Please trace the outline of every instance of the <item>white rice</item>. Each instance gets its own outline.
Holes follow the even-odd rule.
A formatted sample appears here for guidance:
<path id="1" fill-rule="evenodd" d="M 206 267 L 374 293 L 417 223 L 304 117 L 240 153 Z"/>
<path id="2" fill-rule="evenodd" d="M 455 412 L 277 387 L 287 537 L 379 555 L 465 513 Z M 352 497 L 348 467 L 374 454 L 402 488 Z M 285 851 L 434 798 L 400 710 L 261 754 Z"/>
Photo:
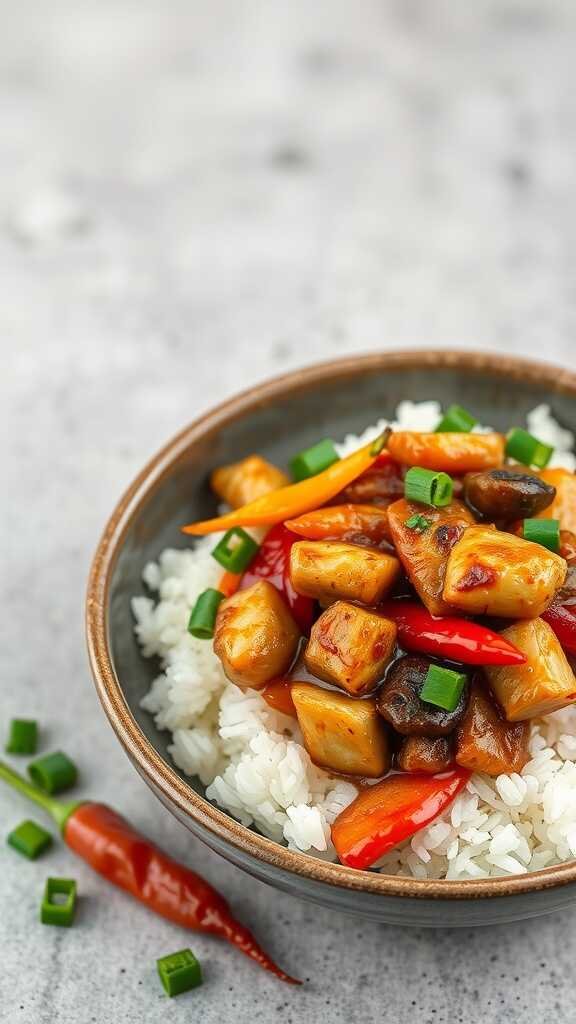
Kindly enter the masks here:
<path id="1" fill-rule="evenodd" d="M 222 570 L 210 555 L 216 539 L 213 534 L 186 551 L 166 550 L 143 570 L 143 580 L 155 598 L 140 596 L 132 599 L 136 633 L 146 657 L 158 656 L 162 669 L 141 705 L 154 715 L 157 726 L 172 733 L 171 755 L 182 772 L 201 779 L 208 798 L 246 825 L 291 848 L 330 860 L 336 859 L 330 837 L 330 824 L 357 794 L 357 787 L 314 766 L 303 746 L 297 724 L 291 718 L 271 709 L 256 691 L 243 691 L 227 680 L 209 642 L 194 639 L 186 630 L 191 607 L 201 591 L 217 584 Z M 529 761 L 520 774 L 502 775 L 495 779 L 477 773 L 445 813 L 376 865 L 382 872 L 426 878 L 460 879 L 526 873 L 576 856 L 576 707 L 568 708 L 533 723 Z M 527 416 L 528 430 L 556 448 L 552 465 L 575 469 L 574 437 L 554 420 L 547 405 L 540 405 Z M 399 429 L 434 430 L 441 412 L 439 403 L 402 401 L 391 424 Z M 389 422 L 382 420 L 359 435 L 349 435 L 336 448 L 342 457 L 380 433 Z"/>

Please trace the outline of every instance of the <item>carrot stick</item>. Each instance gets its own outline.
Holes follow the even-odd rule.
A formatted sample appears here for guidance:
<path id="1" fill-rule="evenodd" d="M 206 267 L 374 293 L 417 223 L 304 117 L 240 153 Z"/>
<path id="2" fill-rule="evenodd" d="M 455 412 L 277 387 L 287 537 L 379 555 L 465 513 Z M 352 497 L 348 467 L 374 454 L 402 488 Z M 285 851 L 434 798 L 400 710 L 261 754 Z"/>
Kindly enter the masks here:
<path id="1" fill-rule="evenodd" d="M 269 493 L 243 507 L 216 518 L 187 525 L 182 528 L 182 532 L 194 535 L 203 535 L 237 526 L 271 526 L 317 508 L 329 501 L 345 487 L 369 468 L 381 454 L 387 443 L 390 432 L 386 431 L 383 435 L 345 458 L 338 461 L 319 474 Z"/>

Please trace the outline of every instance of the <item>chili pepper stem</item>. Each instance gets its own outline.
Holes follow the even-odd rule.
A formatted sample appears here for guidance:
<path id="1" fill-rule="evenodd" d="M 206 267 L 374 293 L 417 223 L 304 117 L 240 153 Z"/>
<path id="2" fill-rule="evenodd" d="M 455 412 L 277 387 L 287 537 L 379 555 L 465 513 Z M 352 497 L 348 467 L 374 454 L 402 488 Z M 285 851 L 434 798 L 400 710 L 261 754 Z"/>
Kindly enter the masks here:
<path id="1" fill-rule="evenodd" d="M 47 794 L 31 783 L 4 762 L 0 760 L 0 778 L 17 791 L 24 795 L 44 809 L 47 814 L 51 816 L 58 826 L 59 830 L 63 833 L 67 822 L 71 814 L 80 806 L 80 802 L 63 802 L 55 799 Z"/>

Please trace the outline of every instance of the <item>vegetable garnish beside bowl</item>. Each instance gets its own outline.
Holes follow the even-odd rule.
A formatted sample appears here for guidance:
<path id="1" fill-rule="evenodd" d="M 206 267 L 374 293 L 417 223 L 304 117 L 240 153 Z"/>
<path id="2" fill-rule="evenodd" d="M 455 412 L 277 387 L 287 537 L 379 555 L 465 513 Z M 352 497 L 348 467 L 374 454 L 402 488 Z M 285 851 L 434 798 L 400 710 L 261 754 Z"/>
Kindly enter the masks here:
<path id="1" fill-rule="evenodd" d="M 536 781 L 541 773 L 527 718 L 573 702 L 569 661 L 556 650 L 555 632 L 568 654 L 576 589 L 566 568 L 570 546 L 573 472 L 549 463 L 548 440 L 537 428 L 545 403 L 562 426 L 575 429 L 576 376 L 553 367 L 492 355 L 427 351 L 372 355 L 309 368 L 252 389 L 191 424 L 144 469 L 116 508 L 96 552 L 89 583 L 87 613 L 89 652 L 100 699 L 125 749 L 154 792 L 191 831 L 232 862 L 274 886 L 326 905 L 383 920 L 416 925 L 472 925 L 524 918 L 559 909 L 576 900 L 576 863 L 548 856 L 546 842 L 536 843 L 521 809 L 530 805 L 531 784 L 521 774 L 529 756 Z M 347 716 L 352 730 L 375 737 L 370 752 L 375 773 L 387 771 L 399 741 L 385 742 L 394 732 L 402 740 L 397 762 L 404 774 L 386 776 L 378 808 L 370 807 L 372 850 L 384 851 L 383 869 L 363 851 L 357 869 L 302 852 L 302 815 L 281 789 L 282 805 L 267 798 L 249 814 L 239 793 L 233 742 L 222 740 L 217 720 L 232 738 L 246 683 L 270 689 L 287 697 L 285 676 L 296 669 L 298 700 L 282 700 L 283 715 L 269 751 L 282 741 L 310 783 L 313 770 L 296 735 L 293 712 L 306 708 L 312 751 L 318 703 L 308 698 L 323 686 L 334 727 Z M 180 685 L 166 659 L 185 633 L 196 592 L 190 576 L 188 605 L 158 631 L 153 604 L 141 581 L 162 589 L 163 614 L 179 602 L 186 576 L 177 552 L 157 563 L 164 548 L 189 549 L 202 544 L 211 588 L 226 594 L 204 609 L 200 632 L 208 638 L 215 629 L 221 659 L 235 686 L 211 675 L 220 710 L 200 727 L 182 719 L 161 732 L 149 711 L 161 717 L 165 688 Z M 263 617 L 283 627 L 276 680 L 267 679 L 267 664 L 254 665 L 250 646 L 241 654 L 219 626 L 246 606 L 245 594 L 255 590 Z M 351 820 L 356 843 L 358 817 L 350 800 L 358 785 L 318 768 L 316 797 L 307 789 L 308 810 L 330 836 L 330 819 Z M 393 421 L 399 400 L 440 403 L 435 424 L 406 421 L 424 416 L 425 407 L 403 408 L 400 424 L 378 453 L 370 450 L 371 440 L 359 438 L 358 473 L 347 474 L 345 448 L 338 441 L 386 418 Z M 318 643 L 323 618 L 333 638 L 372 630 L 381 665 L 364 656 L 361 672 L 348 677 L 336 653 L 327 662 Z M 397 733 L 398 717 L 387 699 L 372 713 L 374 687 L 380 689 L 397 635 L 408 654 L 389 686 L 398 686 L 421 725 L 421 734 Z M 315 605 L 307 651 L 303 649 L 311 620 L 294 621 L 286 587 L 296 578 L 298 598 L 314 602 L 324 581 L 309 563 L 312 544 L 338 585 L 337 601 L 324 612 Z M 560 679 L 550 660 L 538 693 L 526 694 L 518 684 L 524 664 L 534 658 L 532 632 L 505 628 L 519 621 L 536 622 L 561 670 Z M 222 522 L 206 481 L 229 488 L 231 479 L 213 471 L 245 461 L 241 482 L 252 485 L 232 502 L 234 512 Z M 251 550 L 238 528 L 262 544 L 263 532 L 287 522 L 291 537 L 278 564 L 258 555 L 240 571 Z M 299 479 L 295 484 L 277 468 L 274 486 L 291 500 L 264 502 L 267 466 L 286 468 L 296 459 Z M 214 528 L 229 530 L 225 566 L 211 558 Z M 521 566 L 537 581 L 521 614 L 517 609 L 523 590 L 513 570 Z M 141 656 L 129 602 L 138 594 L 139 630 L 145 653 L 161 650 L 163 663 Z M 385 834 L 393 807 L 391 838 L 406 836 L 393 873 Z M 260 696 L 251 691 L 260 744 L 268 743 Z M 258 830 L 241 824 L 217 805 L 243 807 L 241 818 L 257 820 Z M 437 878 L 427 865 L 446 864 L 449 841 L 453 876 Z M 494 735 L 494 748 L 482 749 L 475 740 L 478 726 Z M 362 548 L 361 571 L 349 572 L 350 548 Z M 334 747 L 327 743 L 314 759 L 333 767 Z M 494 556 L 494 536 L 506 544 L 506 566 Z M 315 514 L 323 504 L 330 513 L 329 536 Z M 558 519 L 558 528 L 527 526 L 525 520 Z M 395 778 L 415 780 L 408 794 L 393 785 Z M 414 464 L 424 471 L 406 488 L 405 477 Z M 378 611 L 380 603 L 398 600 L 394 615 Z M 240 507 L 256 500 L 257 510 L 247 521 Z M 181 533 L 183 524 L 193 524 L 191 535 L 209 535 L 199 542 Z M 448 767 L 455 748 L 463 751 L 459 769 Z M 541 745 L 555 742 L 548 724 L 542 727 Z M 523 829 L 507 830 L 512 808 Z M 473 430 L 473 420 L 492 428 L 490 435 Z M 466 857 L 476 866 L 476 875 L 461 870 Z M 140 704 L 156 677 L 160 680 L 143 708 Z M 191 640 L 211 653 L 212 640 Z M 471 625 L 454 632 L 449 619 Z M 485 514 L 492 501 L 499 502 L 492 519 Z M 526 858 L 543 867 L 526 872 Z M 241 580 L 250 574 L 257 579 L 246 589 Z M 476 531 L 474 543 L 464 543 L 468 530 Z M 428 679 L 427 702 L 418 697 Z M 437 662 L 445 672 L 427 672 Z"/>

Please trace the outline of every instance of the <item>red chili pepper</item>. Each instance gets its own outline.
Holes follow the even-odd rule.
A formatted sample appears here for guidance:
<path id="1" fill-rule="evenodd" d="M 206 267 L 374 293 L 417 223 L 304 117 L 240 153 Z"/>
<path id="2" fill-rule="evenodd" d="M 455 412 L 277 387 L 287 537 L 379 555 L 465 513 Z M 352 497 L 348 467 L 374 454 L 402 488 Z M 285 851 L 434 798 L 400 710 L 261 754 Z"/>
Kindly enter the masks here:
<path id="1" fill-rule="evenodd" d="M 499 634 L 477 623 L 455 617 L 434 617 L 422 606 L 415 602 L 402 600 L 391 600 L 378 607 L 379 611 L 397 624 L 399 644 L 407 649 L 472 665 L 515 665 L 525 663 L 526 656 Z"/>
<path id="2" fill-rule="evenodd" d="M 385 853 L 426 825 L 445 809 L 465 785 L 471 774 L 467 769 L 458 768 L 453 771 L 439 775 L 398 774 L 389 776 L 379 783 L 364 790 L 335 820 L 332 826 L 332 839 L 341 862 L 347 866 L 359 869 L 367 869 Z"/>
<path id="3" fill-rule="evenodd" d="M 310 598 L 297 594 L 292 585 L 289 574 L 290 554 L 293 543 L 302 539 L 289 530 L 282 524 L 278 524 L 270 529 L 251 564 L 244 574 L 240 583 L 240 589 L 245 589 L 260 579 L 266 579 L 276 587 L 285 598 L 297 623 L 305 635 L 309 633 L 314 618 L 315 602 Z"/>
<path id="4" fill-rule="evenodd" d="M 190 869 L 178 863 L 130 825 L 123 817 L 105 805 L 93 802 L 64 804 L 49 797 L 0 761 L 0 778 L 42 806 L 56 821 L 67 845 L 95 870 L 113 884 L 124 890 L 156 913 L 183 927 L 216 935 L 224 939 L 281 980 L 295 984 L 301 983 L 280 969 L 261 948 L 249 930 L 234 918 L 227 902 L 210 884 Z"/>

